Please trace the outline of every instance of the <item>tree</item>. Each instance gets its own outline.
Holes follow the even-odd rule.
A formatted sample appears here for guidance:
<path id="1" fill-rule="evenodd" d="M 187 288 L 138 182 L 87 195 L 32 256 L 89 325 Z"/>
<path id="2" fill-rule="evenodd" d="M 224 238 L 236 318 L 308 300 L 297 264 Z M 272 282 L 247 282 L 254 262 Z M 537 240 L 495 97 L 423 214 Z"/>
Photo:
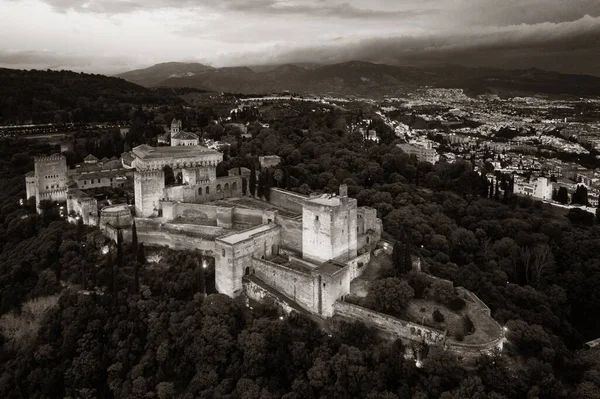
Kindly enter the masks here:
<path id="1" fill-rule="evenodd" d="M 409 301 L 414 297 L 414 290 L 409 286 L 407 282 L 395 277 L 373 281 L 370 286 L 366 299 L 367 304 L 375 310 L 398 316 L 402 315 L 408 305 Z"/>
<path id="2" fill-rule="evenodd" d="M 572 197 L 572 201 L 571 202 L 572 204 L 588 206 L 589 205 L 588 196 L 588 191 L 586 186 L 582 184 L 581 184 L 579 185 L 578 185 L 576 190 Z"/>
<path id="3" fill-rule="evenodd" d="M 448 304 L 452 298 L 456 296 L 453 285 L 443 280 L 436 279 L 432 283 L 430 287 L 430 292 L 434 299 L 438 302 L 444 304 Z"/>
<path id="4" fill-rule="evenodd" d="M 85 227 L 83 223 L 83 219 L 81 218 L 77 219 L 76 239 L 77 243 L 81 243 L 85 233 Z"/>
<path id="5" fill-rule="evenodd" d="M 248 182 L 246 178 L 242 178 L 242 194 L 243 196 L 247 195 L 247 186 Z"/>
<path id="6" fill-rule="evenodd" d="M 198 292 L 206 296 L 205 274 L 203 262 L 203 258 L 201 253 L 200 252 L 196 261 L 196 270 L 198 286 Z"/>
<path id="7" fill-rule="evenodd" d="M 138 246 L 137 257 L 137 261 L 140 265 L 144 265 L 146 262 L 146 256 L 143 241 L 141 244 L 140 242 Z"/>
<path id="8" fill-rule="evenodd" d="M 255 166 L 253 164 L 251 167 L 249 185 L 249 190 L 251 195 L 254 196 L 255 196 L 256 192 L 256 187 L 257 183 Z"/>
<path id="9" fill-rule="evenodd" d="M 561 203 L 563 204 L 567 204 L 569 201 L 569 197 L 568 190 L 564 187 L 561 186 L 558 191 L 557 194 L 556 200 Z"/>
<path id="10" fill-rule="evenodd" d="M 276 169 L 273 174 L 273 177 L 276 182 L 278 187 L 281 187 L 281 185 L 284 179 L 284 172 L 280 169 Z"/>
<path id="11" fill-rule="evenodd" d="M 134 218 L 132 225 L 132 253 L 137 256 L 138 250 L 138 240 L 136 224 L 135 219 Z"/>
<path id="12" fill-rule="evenodd" d="M 163 169 L 165 177 L 165 186 L 167 186 L 174 185 L 176 181 L 173 169 L 168 165 L 165 165 Z"/>

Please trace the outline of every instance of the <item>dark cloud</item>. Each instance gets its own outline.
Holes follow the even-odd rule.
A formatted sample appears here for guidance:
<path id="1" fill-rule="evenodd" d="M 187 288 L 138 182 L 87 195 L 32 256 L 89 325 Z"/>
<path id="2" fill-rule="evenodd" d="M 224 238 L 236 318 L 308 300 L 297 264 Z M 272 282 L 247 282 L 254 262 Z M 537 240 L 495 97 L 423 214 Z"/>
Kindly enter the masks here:
<path id="1" fill-rule="evenodd" d="M 450 62 L 471 65 L 479 65 L 511 67 L 537 67 L 565 72 L 600 74 L 600 19 L 586 16 L 576 21 L 559 23 L 546 23 L 531 25 L 524 24 L 500 28 L 484 29 L 467 33 L 448 33 L 414 37 L 408 36 L 381 38 L 374 38 L 340 44 L 330 43 L 320 46 L 300 48 L 285 52 L 275 47 L 268 55 L 248 54 L 229 61 L 233 63 L 248 62 L 249 59 L 262 59 L 263 63 L 313 62 L 331 63 L 358 60 L 387 63 L 420 65 L 425 64 L 436 64 Z"/>
<path id="2" fill-rule="evenodd" d="M 124 1 L 116 0 L 92 0 L 84 2 L 76 0 L 42 0 L 59 12 L 74 11 L 85 13 L 110 14 L 125 14 L 140 11 L 149 11 L 159 9 L 188 9 L 199 8 L 212 9 L 216 11 L 228 11 L 248 13 L 263 15 L 297 15 L 309 17 L 329 17 L 353 19 L 378 18 L 384 19 L 405 18 L 434 13 L 434 10 L 417 8 L 402 10 L 389 9 L 377 10 L 356 7 L 348 3 L 332 3 L 324 1 L 309 1 L 293 2 L 277 0 L 154 0 L 141 1 L 129 0 Z"/>

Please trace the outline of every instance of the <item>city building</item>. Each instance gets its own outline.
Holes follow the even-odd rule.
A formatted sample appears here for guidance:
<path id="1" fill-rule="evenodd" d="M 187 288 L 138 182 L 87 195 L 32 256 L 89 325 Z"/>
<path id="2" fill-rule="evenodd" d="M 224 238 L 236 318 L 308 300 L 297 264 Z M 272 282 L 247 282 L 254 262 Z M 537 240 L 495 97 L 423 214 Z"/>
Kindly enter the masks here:
<path id="1" fill-rule="evenodd" d="M 433 147 L 433 143 L 429 140 L 424 141 L 405 144 L 397 144 L 397 147 L 403 150 L 406 154 L 411 155 L 415 155 L 419 161 L 432 163 L 433 165 L 439 161 L 439 155 Z"/>
<path id="2" fill-rule="evenodd" d="M 529 196 L 541 200 L 552 200 L 553 185 L 547 177 L 537 177 L 528 179 L 520 176 L 515 176 L 514 183 L 514 193 L 520 195 Z"/>
<path id="3" fill-rule="evenodd" d="M 195 134 L 190 132 L 186 132 L 182 130 L 182 120 L 173 119 L 171 125 L 170 138 L 170 142 L 171 146 L 197 146 L 199 143 L 199 137 Z"/>

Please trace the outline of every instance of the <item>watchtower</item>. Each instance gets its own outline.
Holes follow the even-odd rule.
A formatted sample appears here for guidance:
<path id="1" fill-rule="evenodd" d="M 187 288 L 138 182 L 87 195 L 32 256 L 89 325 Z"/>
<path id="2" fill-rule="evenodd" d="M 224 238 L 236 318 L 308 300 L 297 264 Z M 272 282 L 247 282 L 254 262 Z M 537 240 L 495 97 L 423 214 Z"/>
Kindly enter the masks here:
<path id="1" fill-rule="evenodd" d="M 137 217 L 146 217 L 157 216 L 160 205 L 159 202 L 162 198 L 164 194 L 163 191 L 165 187 L 165 178 L 164 171 L 160 170 L 137 170 L 134 175 L 135 207 Z"/>
<path id="2" fill-rule="evenodd" d="M 34 163 L 35 188 L 36 204 L 38 207 L 41 200 L 66 201 L 67 181 L 67 169 L 66 158 L 58 153 L 48 156 L 35 157 Z M 27 184 L 31 184 L 31 181 L 26 180 Z"/>
<path id="3" fill-rule="evenodd" d="M 172 120 L 171 127 L 171 138 L 181 132 L 182 126 L 182 121 L 175 118 Z"/>
<path id="4" fill-rule="evenodd" d="M 331 260 L 345 261 L 357 256 L 357 200 L 347 197 L 347 187 L 343 184 L 340 188 L 340 196 L 325 195 L 305 201 L 303 205 L 302 234 L 303 259 L 319 263 Z"/>

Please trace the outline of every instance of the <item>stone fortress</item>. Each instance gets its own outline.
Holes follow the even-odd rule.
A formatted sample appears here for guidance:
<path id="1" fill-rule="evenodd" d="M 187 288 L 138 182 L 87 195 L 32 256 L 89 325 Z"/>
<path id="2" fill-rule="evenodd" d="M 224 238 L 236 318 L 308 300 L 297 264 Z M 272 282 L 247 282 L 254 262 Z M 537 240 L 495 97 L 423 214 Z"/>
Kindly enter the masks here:
<path id="1" fill-rule="evenodd" d="M 201 146 L 193 145 L 154 147 L 142 145 L 134 148 L 127 158 L 127 163 L 134 175 L 135 213 L 138 240 L 148 245 L 164 245 L 177 250 L 198 250 L 215 259 L 215 285 L 218 292 L 233 297 L 243 296 L 258 301 L 274 301 L 287 313 L 293 310 L 326 320 L 332 317 L 362 321 L 390 335 L 410 342 L 440 345 L 464 355 L 476 355 L 502 348 L 504 337 L 503 330 L 490 316 L 489 309 L 471 293 L 461 288 L 457 288 L 476 310 L 477 324 L 492 332 L 488 341 L 474 343 L 458 343 L 447 339 L 444 331 L 398 319 L 346 302 L 346 297 L 353 294 L 351 283 L 362 275 L 372 258 L 382 252 L 382 223 L 373 208 L 358 207 L 356 199 L 348 197 L 346 185 L 340 185 L 339 194 L 305 195 L 271 187 L 268 202 L 243 194 L 242 185 L 246 184 L 249 170 L 242 168 L 231 169 L 226 177 L 217 177 L 216 168 L 223 159 L 223 153 Z M 106 207 L 98 212 L 97 205 L 84 198 L 71 198 L 78 191 L 66 189 L 66 164 L 63 156 L 37 158 L 34 178 L 27 176 L 27 194 L 59 200 L 66 198 L 68 207 L 83 216 L 84 223 L 98 225 L 110 239 L 116 240 L 118 231 L 122 230 L 125 240 L 130 240 L 133 216 L 129 206 L 123 204 Z M 175 182 L 165 185 L 165 170 L 171 169 Z"/>

